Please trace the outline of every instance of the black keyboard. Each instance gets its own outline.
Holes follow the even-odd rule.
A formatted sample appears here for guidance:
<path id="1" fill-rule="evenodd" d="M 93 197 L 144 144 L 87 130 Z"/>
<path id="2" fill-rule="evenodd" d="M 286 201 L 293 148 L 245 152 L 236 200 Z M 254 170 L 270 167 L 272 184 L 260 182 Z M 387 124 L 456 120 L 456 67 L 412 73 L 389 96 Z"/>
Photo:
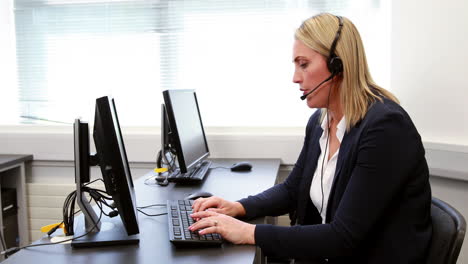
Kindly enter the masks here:
<path id="1" fill-rule="evenodd" d="M 222 237 L 218 234 L 209 234 L 201 235 L 197 232 L 193 232 L 188 229 L 189 226 L 195 222 L 190 216 L 192 212 L 192 206 L 193 200 L 167 200 L 168 215 L 169 235 L 170 241 L 176 245 L 201 245 L 199 246 L 208 245 L 222 245 Z"/>
<path id="2" fill-rule="evenodd" d="M 206 175 L 210 167 L 212 162 L 207 160 L 206 160 L 202 162 L 198 166 L 191 170 L 186 173 L 181 173 L 178 169 L 168 176 L 168 181 L 172 182 L 181 183 L 198 183 L 202 181 Z"/>

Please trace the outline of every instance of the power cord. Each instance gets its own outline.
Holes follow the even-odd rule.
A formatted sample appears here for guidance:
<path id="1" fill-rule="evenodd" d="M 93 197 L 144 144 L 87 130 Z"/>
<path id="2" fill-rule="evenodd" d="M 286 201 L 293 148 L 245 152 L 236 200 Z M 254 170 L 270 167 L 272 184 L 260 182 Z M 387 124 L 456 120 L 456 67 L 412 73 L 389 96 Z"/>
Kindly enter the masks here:
<path id="1" fill-rule="evenodd" d="M 58 244 L 78 239 L 83 237 L 94 231 L 98 224 L 101 220 L 103 214 L 107 216 L 112 217 L 118 215 L 118 211 L 115 210 L 115 206 L 108 202 L 113 199 L 104 191 L 99 189 L 89 187 L 89 185 L 97 181 L 104 181 L 101 179 L 97 179 L 88 183 L 87 183 L 82 186 L 82 192 L 87 192 L 90 197 L 90 203 L 93 199 L 101 211 L 98 220 L 90 230 L 84 234 L 77 237 L 72 238 L 57 242 L 44 243 L 40 244 L 34 244 L 26 246 L 20 247 L 14 247 L 1 251 L 0 254 L 7 257 L 12 254 L 22 249 L 33 247 Z M 60 226 L 63 223 L 65 227 L 65 232 L 64 232 L 66 236 L 74 235 L 74 215 L 81 211 L 75 211 L 76 194 L 76 190 L 70 193 L 66 198 L 64 202 L 63 211 L 63 219 L 62 223 L 58 224 L 47 233 L 50 237 Z M 105 206 L 111 209 L 111 212 L 108 214 L 104 212 L 103 207 Z"/>
<path id="2" fill-rule="evenodd" d="M 167 152 L 163 149 L 158 151 L 156 162 L 157 168 L 154 170 L 159 174 L 148 177 L 144 182 L 145 185 L 153 185 L 165 186 L 169 185 L 168 176 L 175 171 L 176 167 L 176 157 L 172 151 Z M 168 160 L 167 154 L 169 154 L 171 160 Z M 165 170 L 163 171 L 157 171 L 159 170 Z"/>
<path id="3" fill-rule="evenodd" d="M 145 206 L 137 207 L 137 209 L 144 209 L 152 207 L 165 207 L 168 205 L 164 204 L 154 204 Z"/>
<path id="4" fill-rule="evenodd" d="M 141 210 L 142 209 L 137 209 L 137 211 L 147 216 L 154 217 L 152 216 L 156 216 L 167 215 L 167 211 L 166 213 L 154 214 L 148 214 Z"/>
<path id="5" fill-rule="evenodd" d="M 154 204 L 145 206 L 139 207 L 137 207 L 137 211 L 147 216 L 156 216 L 165 215 L 168 213 L 166 212 L 167 213 L 154 214 L 150 214 L 146 213 L 141 209 L 144 209 L 152 207 L 165 207 L 168 205 L 164 204 Z"/>
<path id="6" fill-rule="evenodd" d="M 225 169 L 229 170 L 232 168 L 219 166 L 217 167 L 211 167 L 208 169 Z"/>
<path id="7" fill-rule="evenodd" d="M 89 231 L 82 235 L 61 241 L 55 242 L 46 243 L 38 244 L 34 244 L 21 247 L 16 247 L 10 248 L 1 252 L 0 253 L 1 255 L 5 255 L 6 257 L 20 250 L 27 248 L 40 246 L 53 245 L 60 244 L 66 242 L 75 240 L 83 237 L 91 233 L 96 228 L 102 217 L 103 213 L 101 210 L 101 212 L 97 222 L 95 224 Z"/>

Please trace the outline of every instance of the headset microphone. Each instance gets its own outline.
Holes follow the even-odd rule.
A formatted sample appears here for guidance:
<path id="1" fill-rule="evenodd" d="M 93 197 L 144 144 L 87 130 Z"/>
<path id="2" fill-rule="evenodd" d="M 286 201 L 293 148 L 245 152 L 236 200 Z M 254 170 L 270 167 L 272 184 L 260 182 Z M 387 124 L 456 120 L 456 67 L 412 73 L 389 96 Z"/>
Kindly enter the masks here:
<path id="1" fill-rule="evenodd" d="M 336 74 L 334 73 L 333 72 L 330 76 L 319 84 L 312 90 L 306 94 L 303 95 L 299 98 L 302 100 L 306 99 L 308 95 L 309 95 L 315 91 L 317 89 L 324 83 L 332 79 Z"/>

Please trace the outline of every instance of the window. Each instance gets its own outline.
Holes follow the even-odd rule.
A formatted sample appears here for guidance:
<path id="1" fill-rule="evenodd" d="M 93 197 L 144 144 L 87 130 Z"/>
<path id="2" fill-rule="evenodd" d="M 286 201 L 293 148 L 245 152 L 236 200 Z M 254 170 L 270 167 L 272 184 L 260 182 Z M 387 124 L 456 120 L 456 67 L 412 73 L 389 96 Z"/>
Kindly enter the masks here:
<path id="1" fill-rule="evenodd" d="M 16 47 L 18 74 L 18 104 L 22 123 L 57 121 L 70 123 L 78 116 L 93 121 L 94 101 L 97 97 L 110 94 L 115 98 L 121 124 L 125 126 L 159 126 L 160 105 L 162 101 L 162 89 L 196 89 L 205 126 L 304 126 L 311 112 L 299 98 L 301 94 L 292 80 L 293 66 L 291 62 L 291 55 L 294 31 L 304 19 L 320 12 L 330 12 L 349 17 L 359 28 L 363 38 L 372 72 L 377 82 L 385 87 L 389 85 L 390 21 L 389 1 L 371 0 L 354 1 L 348 0 L 323 1 L 287 0 L 222 0 L 218 1 L 194 0 L 168 1 L 163 0 L 15 0 Z"/>

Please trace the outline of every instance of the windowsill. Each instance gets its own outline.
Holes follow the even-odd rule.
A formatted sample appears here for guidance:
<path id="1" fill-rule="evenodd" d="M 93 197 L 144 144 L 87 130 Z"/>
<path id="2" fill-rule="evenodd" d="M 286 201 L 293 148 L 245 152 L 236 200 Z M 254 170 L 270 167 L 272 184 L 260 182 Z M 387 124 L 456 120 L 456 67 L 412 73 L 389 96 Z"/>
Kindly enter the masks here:
<path id="1" fill-rule="evenodd" d="M 212 135 L 276 135 L 274 136 L 283 135 L 289 136 L 296 135 L 304 136 L 305 127 L 205 127 L 205 133 Z M 0 133 L 38 134 L 73 134 L 72 124 L 68 125 L 29 125 L 25 124 L 23 125 L 0 125 Z M 127 135 L 160 135 L 160 127 L 150 126 L 136 126 L 128 127 L 122 126 L 121 128 L 123 133 Z M 90 131 L 92 131 L 92 126 L 90 126 Z"/>
<path id="2" fill-rule="evenodd" d="M 207 127 L 206 133 L 212 158 L 280 158 L 283 164 L 294 164 L 302 147 L 304 136 L 304 128 L 295 127 Z M 35 160 L 54 161 L 73 161 L 73 132 L 71 125 L 67 126 L 60 125 L 54 126 L 20 125 L 0 126 L 0 143 L 2 153 L 15 154 L 33 154 Z M 468 171 L 465 166 L 468 159 L 468 146 L 450 144 L 439 142 L 424 141 L 426 156 L 430 169 L 431 174 L 443 177 L 462 180 L 468 180 Z M 160 146 L 160 127 L 123 127 L 125 146 L 130 162 L 153 162 L 156 153 Z M 90 148 L 94 148 L 93 143 Z"/>

